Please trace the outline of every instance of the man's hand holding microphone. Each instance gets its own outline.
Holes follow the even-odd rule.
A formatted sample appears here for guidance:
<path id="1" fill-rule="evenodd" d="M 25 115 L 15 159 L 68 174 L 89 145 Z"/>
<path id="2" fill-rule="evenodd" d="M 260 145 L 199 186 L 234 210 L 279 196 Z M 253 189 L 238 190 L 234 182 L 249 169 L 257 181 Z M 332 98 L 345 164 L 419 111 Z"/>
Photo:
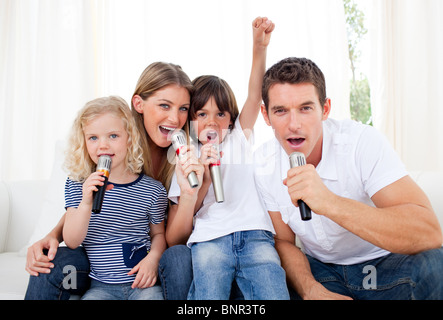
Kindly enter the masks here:
<path id="1" fill-rule="evenodd" d="M 334 195 L 326 186 L 313 165 L 307 164 L 303 153 L 295 152 L 289 156 L 290 167 L 292 168 L 288 172 L 287 177 L 283 182 L 288 188 L 288 192 L 294 205 L 300 208 L 300 212 L 302 220 L 307 221 L 311 219 L 311 210 L 318 214 L 322 214 L 327 211 L 327 208 L 331 206 L 334 200 Z"/>

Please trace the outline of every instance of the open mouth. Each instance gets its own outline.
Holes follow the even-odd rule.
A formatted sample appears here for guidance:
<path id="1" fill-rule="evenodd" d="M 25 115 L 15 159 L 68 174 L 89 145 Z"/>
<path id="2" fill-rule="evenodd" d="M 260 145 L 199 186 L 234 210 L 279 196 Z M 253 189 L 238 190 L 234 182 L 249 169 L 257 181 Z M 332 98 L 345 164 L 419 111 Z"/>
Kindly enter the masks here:
<path id="1" fill-rule="evenodd" d="M 207 143 L 218 143 L 218 131 L 211 128 L 209 129 L 205 129 L 198 133 L 198 140 L 204 144 Z"/>
<path id="2" fill-rule="evenodd" d="M 206 135 L 207 135 L 207 141 L 210 142 L 216 140 L 218 136 L 218 133 L 215 131 L 208 131 Z"/>
<path id="3" fill-rule="evenodd" d="M 160 132 L 165 135 L 168 135 L 177 128 L 174 127 L 169 127 L 163 126 L 159 126 Z"/>
<path id="4" fill-rule="evenodd" d="M 306 138 L 291 138 L 287 139 L 287 140 L 291 146 L 296 148 L 301 146 L 304 143 L 305 139 Z"/>

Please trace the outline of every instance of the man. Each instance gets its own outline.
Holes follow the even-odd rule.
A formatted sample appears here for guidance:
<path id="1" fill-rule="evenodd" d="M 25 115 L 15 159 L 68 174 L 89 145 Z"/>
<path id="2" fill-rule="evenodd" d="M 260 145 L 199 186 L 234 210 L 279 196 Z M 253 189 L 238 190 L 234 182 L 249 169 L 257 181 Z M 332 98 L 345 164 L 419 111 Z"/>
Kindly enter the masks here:
<path id="1" fill-rule="evenodd" d="M 328 118 L 331 108 L 331 101 L 326 97 L 325 80 L 322 71 L 309 59 L 287 58 L 274 65 L 266 72 L 263 83 L 263 100 L 262 113 L 266 123 L 274 129 L 275 138 L 260 147 L 256 152 L 256 184 L 273 221 L 276 232 L 276 247 L 287 275 L 288 283 L 302 299 L 443 299 L 443 263 L 442 232 L 435 214 L 427 197 L 409 176 L 400 160 L 385 138 L 373 128 L 350 120 L 338 121 Z M 295 151 L 302 152 L 306 157 L 307 165 L 290 169 L 288 156 Z M 302 200 L 312 209 L 312 220 L 301 221 L 297 200 Z M 303 252 L 295 245 L 295 235 L 300 239 Z"/>

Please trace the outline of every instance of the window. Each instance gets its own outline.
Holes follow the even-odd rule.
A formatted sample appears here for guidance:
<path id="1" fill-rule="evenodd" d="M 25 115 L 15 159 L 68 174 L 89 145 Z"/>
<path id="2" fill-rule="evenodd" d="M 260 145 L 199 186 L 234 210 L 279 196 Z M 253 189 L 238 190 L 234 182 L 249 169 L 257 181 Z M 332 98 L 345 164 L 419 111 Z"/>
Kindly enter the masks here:
<path id="1" fill-rule="evenodd" d="M 372 125 L 372 119 L 369 82 L 365 67 L 367 64 L 365 58 L 362 53 L 362 49 L 368 31 L 365 25 L 365 13 L 361 10 L 365 4 L 362 0 L 343 0 L 345 10 L 346 24 L 348 39 L 348 50 L 349 54 L 351 78 L 350 83 L 350 110 L 352 119 L 367 124 Z"/>

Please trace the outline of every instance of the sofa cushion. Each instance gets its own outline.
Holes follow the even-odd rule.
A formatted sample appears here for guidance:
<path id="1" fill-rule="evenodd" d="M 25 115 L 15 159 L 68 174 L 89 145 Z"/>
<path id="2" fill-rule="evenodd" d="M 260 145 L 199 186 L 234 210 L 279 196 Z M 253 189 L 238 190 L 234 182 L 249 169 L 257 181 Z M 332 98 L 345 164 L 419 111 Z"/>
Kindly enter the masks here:
<path id="1" fill-rule="evenodd" d="M 10 209 L 12 214 L 10 215 L 8 229 L 5 252 L 15 252 L 21 250 L 27 243 L 29 239 L 29 235 L 32 234 L 35 229 L 36 222 L 41 212 L 45 191 L 48 186 L 48 180 L 25 180 L 21 181 L 14 181 L 8 182 L 8 184 L 10 195 Z"/>
<path id="2" fill-rule="evenodd" d="M 64 158 L 64 144 L 62 141 L 58 141 L 55 148 L 54 162 L 52 172 L 49 181 L 49 185 L 44 195 L 43 203 L 41 208 L 40 215 L 35 225 L 35 227 L 30 238 L 27 246 L 31 245 L 45 236 L 55 227 L 65 212 L 64 205 L 64 189 L 67 173 L 62 169 Z"/>

